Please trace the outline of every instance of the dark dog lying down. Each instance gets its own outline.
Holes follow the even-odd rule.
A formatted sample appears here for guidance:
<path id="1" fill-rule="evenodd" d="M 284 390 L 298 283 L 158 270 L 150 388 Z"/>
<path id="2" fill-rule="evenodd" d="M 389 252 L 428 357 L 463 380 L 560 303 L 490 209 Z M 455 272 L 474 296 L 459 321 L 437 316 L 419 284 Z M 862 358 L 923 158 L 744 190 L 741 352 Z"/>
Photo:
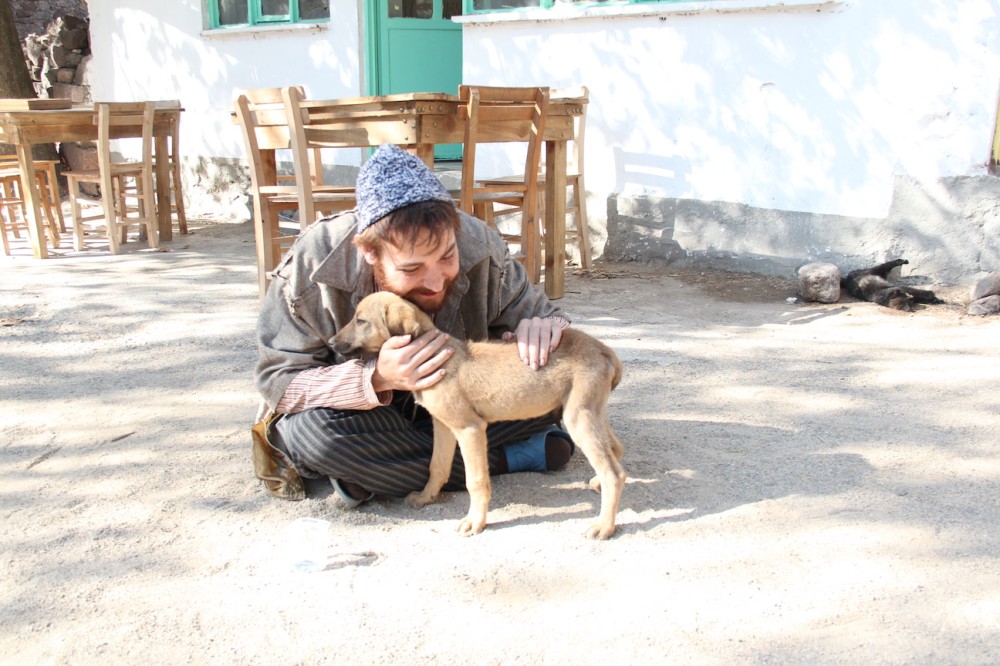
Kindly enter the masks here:
<path id="1" fill-rule="evenodd" d="M 842 287 L 852 296 L 861 300 L 873 302 L 883 306 L 904 311 L 911 311 L 915 303 L 932 304 L 941 304 L 945 302 L 938 298 L 933 291 L 892 284 L 886 278 L 892 269 L 909 263 L 904 259 L 897 259 L 866 269 L 860 269 L 851 272 L 841 280 Z"/>

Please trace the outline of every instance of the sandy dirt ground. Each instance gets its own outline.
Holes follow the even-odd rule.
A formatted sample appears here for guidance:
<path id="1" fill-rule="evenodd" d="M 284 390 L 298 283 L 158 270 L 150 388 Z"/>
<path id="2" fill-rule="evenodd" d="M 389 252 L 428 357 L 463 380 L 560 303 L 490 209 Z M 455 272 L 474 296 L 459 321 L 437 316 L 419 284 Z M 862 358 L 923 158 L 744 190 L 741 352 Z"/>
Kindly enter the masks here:
<path id="1" fill-rule="evenodd" d="M 23 249 L 0 267 L 0 664 L 645 664 L 987 664 L 1000 662 L 1000 319 L 967 318 L 961 303 L 965 289 L 951 289 L 953 303 L 904 314 L 848 299 L 830 306 L 789 302 L 797 285 L 777 279 L 621 265 L 570 276 L 563 305 L 578 326 L 612 345 L 624 363 L 624 380 L 610 400 L 613 425 L 625 446 L 628 477 L 615 539 L 598 543 L 583 537 L 600 501 L 586 486 L 592 470 L 580 454 L 562 472 L 495 477 L 490 527 L 481 535 L 464 539 L 453 532 L 467 508 L 467 495 L 457 492 L 418 512 L 388 498 L 348 511 L 324 484 L 310 486 L 311 498 L 294 504 L 269 497 L 252 474 L 248 431 L 258 403 L 251 381 L 257 304 L 250 225 L 194 223 L 194 233 L 153 252 L 133 248 L 117 258 L 100 251 L 35 262 Z"/>

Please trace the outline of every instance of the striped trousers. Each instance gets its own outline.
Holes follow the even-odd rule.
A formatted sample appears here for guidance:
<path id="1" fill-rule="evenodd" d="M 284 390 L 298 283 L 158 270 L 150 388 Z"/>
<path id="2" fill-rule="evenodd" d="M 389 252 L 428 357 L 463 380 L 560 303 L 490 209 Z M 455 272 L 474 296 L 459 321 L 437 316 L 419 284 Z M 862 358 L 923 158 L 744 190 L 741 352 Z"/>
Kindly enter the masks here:
<path id="1" fill-rule="evenodd" d="M 286 415 L 277 421 L 272 432 L 272 442 L 286 453 L 301 475 L 308 478 L 330 477 L 357 484 L 377 494 L 400 497 L 422 489 L 428 480 L 433 444 L 433 422 L 426 410 L 415 404 L 411 393 L 398 391 L 390 405 L 362 411 L 319 408 Z M 489 464 L 491 473 L 495 473 L 505 445 L 520 441 L 558 422 L 559 416 L 555 413 L 535 419 L 491 423 L 487 430 Z M 461 453 L 457 449 L 448 483 L 444 489 L 450 491 L 465 490 L 465 471 Z"/>

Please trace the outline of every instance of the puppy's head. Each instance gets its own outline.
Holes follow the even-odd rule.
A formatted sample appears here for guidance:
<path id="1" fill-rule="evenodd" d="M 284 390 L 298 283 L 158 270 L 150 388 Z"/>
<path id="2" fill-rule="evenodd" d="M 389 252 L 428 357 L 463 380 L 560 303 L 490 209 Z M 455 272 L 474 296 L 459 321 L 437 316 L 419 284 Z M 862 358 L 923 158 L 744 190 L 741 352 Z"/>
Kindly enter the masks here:
<path id="1" fill-rule="evenodd" d="M 334 338 L 334 351 L 344 355 L 371 354 L 378 353 L 385 341 L 394 336 L 410 334 L 414 338 L 434 328 L 433 323 L 417 306 L 390 292 L 376 292 L 364 298 L 358 305 L 351 321 L 338 332 Z"/>

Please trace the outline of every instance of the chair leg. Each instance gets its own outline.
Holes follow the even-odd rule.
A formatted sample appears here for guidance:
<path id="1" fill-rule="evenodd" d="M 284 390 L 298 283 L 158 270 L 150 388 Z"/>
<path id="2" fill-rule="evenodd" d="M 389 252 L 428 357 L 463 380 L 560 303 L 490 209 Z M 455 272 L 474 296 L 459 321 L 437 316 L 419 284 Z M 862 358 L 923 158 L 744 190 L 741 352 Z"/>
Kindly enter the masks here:
<path id="1" fill-rule="evenodd" d="M 16 225 L 10 216 L 13 209 L 6 201 L 7 193 L 7 186 L 0 182 L 0 245 L 1 243 L 4 256 L 10 256 L 11 251 L 8 236 L 7 237 L 8 228 L 15 231 Z"/>
<path id="2" fill-rule="evenodd" d="M 73 177 L 67 179 L 67 188 L 70 201 L 74 240 L 74 249 L 81 252 L 84 248 L 84 233 L 82 217 L 82 210 L 79 201 L 80 194 L 79 182 Z"/>
<path id="3" fill-rule="evenodd" d="M 577 213 L 575 221 L 581 261 L 581 267 L 584 269 L 589 269 L 591 264 L 591 251 L 589 239 L 589 234 L 588 219 L 586 211 L 586 195 L 583 183 L 582 174 L 573 179 L 573 194 Z"/>
<path id="4" fill-rule="evenodd" d="M 171 172 L 171 176 L 174 202 L 177 215 L 179 232 L 183 234 L 187 234 L 188 230 L 184 205 L 181 178 L 180 165 L 175 162 Z"/>
<path id="5" fill-rule="evenodd" d="M 121 186 L 118 179 L 113 179 L 112 191 L 107 192 L 103 186 L 101 189 L 102 203 L 104 207 L 104 215 L 106 226 L 106 234 L 109 241 L 109 246 L 112 254 L 119 254 L 121 249 L 120 246 L 120 231 L 127 228 L 123 223 L 119 228 L 118 217 L 118 202 L 121 196 Z"/>
<path id="6" fill-rule="evenodd" d="M 60 247 L 60 239 L 61 231 L 58 218 L 56 217 L 52 201 L 52 195 L 49 188 L 47 176 L 43 176 L 45 172 L 40 172 L 37 181 L 38 187 L 40 194 L 40 208 L 45 214 L 47 221 L 46 227 L 49 235 L 49 241 L 54 249 Z"/>
<path id="7" fill-rule="evenodd" d="M 140 189 L 142 193 L 139 200 L 141 214 L 147 230 L 147 236 L 148 246 L 154 249 L 159 247 L 159 232 L 155 201 L 155 190 L 153 186 L 152 179 L 143 177 L 141 184 L 137 181 L 137 189 Z"/>
<path id="8" fill-rule="evenodd" d="M 259 297 L 263 299 L 269 284 L 271 273 L 275 268 L 281 255 L 280 240 L 282 233 L 280 227 L 280 209 L 265 196 L 257 194 L 254 198 L 253 216 L 255 235 L 255 244 L 257 260 Z"/>
<path id="9" fill-rule="evenodd" d="M 58 179 L 54 163 L 47 163 L 42 168 L 43 170 L 38 172 L 39 179 L 44 179 L 49 192 L 49 201 L 51 205 L 55 210 L 58 221 L 59 229 L 61 233 L 67 231 L 62 210 Z"/>
<path id="10" fill-rule="evenodd" d="M 121 230 L 121 241 L 123 244 L 127 243 L 127 238 L 130 221 L 128 205 L 128 199 L 130 191 L 128 181 L 126 176 L 122 176 L 118 179 L 117 188 L 118 195 L 117 221 Z M 136 205 L 137 215 L 141 213 L 139 206 L 140 204 L 137 198 Z M 141 223 L 138 232 L 140 240 L 143 232 Z M 138 183 L 133 187 L 138 188 Z"/>
<path id="11" fill-rule="evenodd" d="M 6 206 L 0 206 L 0 245 L 2 245 L 2 251 L 5 256 L 10 256 L 11 252 L 7 235 L 7 228 L 9 223 L 8 216 L 8 210 Z"/>
<path id="12" fill-rule="evenodd" d="M 118 184 L 118 193 L 119 191 L 117 214 L 117 223 L 119 226 L 121 243 L 124 244 L 128 242 L 128 233 L 130 222 L 128 204 L 129 188 L 126 177 L 120 177 Z M 140 223 L 138 233 L 141 238 L 143 231 L 142 226 Z M 137 200 L 137 210 L 139 205 Z"/>
<path id="13" fill-rule="evenodd" d="M 27 207 L 20 189 L 21 185 L 19 180 L 7 180 L 5 183 L 5 196 L 8 201 L 9 210 L 13 210 L 16 205 L 21 220 L 27 220 Z M 11 230 L 12 234 L 15 239 L 20 239 L 20 230 L 21 224 L 15 223 L 11 218 Z"/>

